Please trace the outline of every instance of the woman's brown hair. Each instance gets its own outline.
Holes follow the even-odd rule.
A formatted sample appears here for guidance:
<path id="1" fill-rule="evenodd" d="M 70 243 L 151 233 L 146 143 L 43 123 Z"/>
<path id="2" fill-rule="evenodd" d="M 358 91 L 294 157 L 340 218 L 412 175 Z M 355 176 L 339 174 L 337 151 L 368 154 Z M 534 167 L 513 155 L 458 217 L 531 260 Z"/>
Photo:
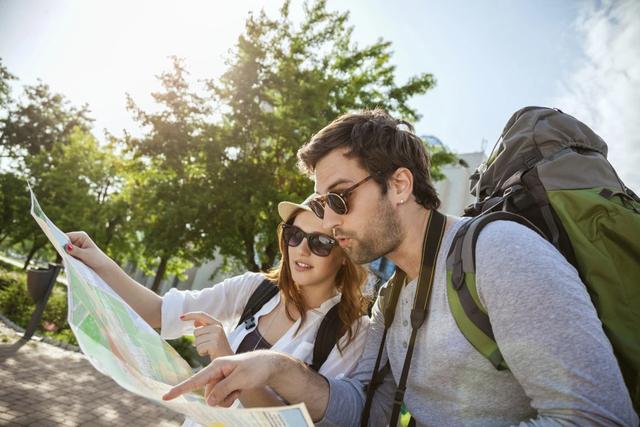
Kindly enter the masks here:
<path id="1" fill-rule="evenodd" d="M 338 304 L 338 315 L 341 324 L 338 333 L 339 339 L 347 333 L 347 339 L 345 346 L 351 343 L 357 334 L 359 326 L 358 319 L 366 313 L 368 301 L 362 293 L 367 277 L 366 270 L 361 266 L 356 264 L 345 255 L 345 261 L 336 275 L 335 282 L 336 289 L 342 294 L 341 300 Z M 310 308 L 305 305 L 303 297 L 298 286 L 294 283 L 290 269 L 288 248 L 282 236 L 282 227 L 278 226 L 278 239 L 281 256 L 279 264 L 267 273 L 267 278 L 276 282 L 285 299 L 286 316 L 293 321 L 295 320 L 290 312 L 289 303 L 293 304 L 301 315 L 299 330 L 306 319 L 306 311 Z M 291 225 L 295 218 L 302 210 L 298 210 L 292 214 L 286 223 Z M 332 250 L 342 250 L 339 246 Z M 342 352 L 343 348 L 338 344 L 338 348 Z M 351 326 L 355 324 L 355 329 Z"/>

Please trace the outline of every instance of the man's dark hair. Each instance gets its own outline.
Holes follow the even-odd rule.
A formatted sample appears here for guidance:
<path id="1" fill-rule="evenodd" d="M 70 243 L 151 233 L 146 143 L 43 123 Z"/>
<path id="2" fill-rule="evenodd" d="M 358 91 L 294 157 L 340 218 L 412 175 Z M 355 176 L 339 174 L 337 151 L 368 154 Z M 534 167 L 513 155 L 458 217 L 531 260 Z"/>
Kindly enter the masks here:
<path id="1" fill-rule="evenodd" d="M 423 142 L 414 132 L 413 127 L 405 121 L 395 119 L 382 109 L 376 109 L 344 114 L 336 119 L 313 136 L 310 141 L 300 148 L 297 154 L 300 168 L 308 174 L 312 174 L 320 160 L 336 148 L 347 147 L 346 156 L 356 158 L 362 167 L 367 170 L 381 187 L 383 194 L 387 191 L 387 180 L 398 168 L 405 167 L 411 171 L 414 179 L 413 190 L 417 203 L 429 209 L 437 209 L 441 204 L 431 180 L 430 171 L 430 161 Z"/>

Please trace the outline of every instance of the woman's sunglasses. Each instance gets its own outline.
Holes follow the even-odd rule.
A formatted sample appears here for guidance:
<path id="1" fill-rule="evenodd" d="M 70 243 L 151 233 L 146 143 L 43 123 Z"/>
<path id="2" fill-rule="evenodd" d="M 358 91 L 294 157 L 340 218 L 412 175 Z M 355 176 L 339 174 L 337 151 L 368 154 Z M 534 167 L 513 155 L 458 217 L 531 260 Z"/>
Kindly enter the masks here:
<path id="1" fill-rule="evenodd" d="M 283 234 L 282 234 L 285 244 L 290 247 L 296 247 L 300 245 L 305 238 L 312 253 L 321 257 L 325 257 L 329 255 L 333 248 L 337 245 L 337 241 L 333 238 L 327 235 L 320 233 L 307 233 L 295 225 L 288 224 L 282 224 Z"/>
<path id="2" fill-rule="evenodd" d="M 319 219 L 323 219 L 324 215 L 325 205 L 332 209 L 336 214 L 343 215 L 347 214 L 349 210 L 347 200 L 350 194 L 358 187 L 373 177 L 373 175 L 370 175 L 352 186 L 341 192 L 337 193 L 330 192 L 324 195 L 318 196 L 313 199 L 309 202 L 309 207 Z"/>

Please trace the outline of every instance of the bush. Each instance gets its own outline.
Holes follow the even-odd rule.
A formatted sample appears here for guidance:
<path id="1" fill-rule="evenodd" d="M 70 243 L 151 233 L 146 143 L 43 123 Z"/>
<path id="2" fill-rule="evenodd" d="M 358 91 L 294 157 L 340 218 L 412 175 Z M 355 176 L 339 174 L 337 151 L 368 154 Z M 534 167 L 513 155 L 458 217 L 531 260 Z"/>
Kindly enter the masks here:
<path id="1" fill-rule="evenodd" d="M 28 294 L 26 284 L 26 273 L 17 273 L 2 271 L 0 275 L 2 284 L 0 284 L 0 312 L 10 319 L 19 326 L 26 328 L 35 307 L 33 302 Z"/>
<path id="2" fill-rule="evenodd" d="M 5 268 L 5 265 L 1 263 L 0 259 L 0 290 L 1 290 L 12 284 L 22 281 L 26 284 L 26 277 L 24 272 L 17 271 L 13 271 Z"/>
<path id="3" fill-rule="evenodd" d="M 58 284 L 54 288 L 45 308 L 43 315 L 43 321 L 47 321 L 51 325 L 55 325 L 55 330 L 70 329 L 67 320 L 67 290 L 66 286 Z"/>
<path id="4" fill-rule="evenodd" d="M 167 341 L 180 355 L 184 359 L 188 362 L 191 367 L 194 368 L 205 366 L 209 363 L 209 359 L 199 356 L 196 349 L 194 345 L 195 339 L 193 336 L 184 336 L 177 339 Z"/>
<path id="5" fill-rule="evenodd" d="M 21 327 L 26 328 L 33 312 L 35 309 L 35 305 L 28 293 L 26 283 L 26 273 L 22 271 L 4 271 L 0 266 L 0 312 Z M 67 287 L 57 283 L 53 289 L 42 316 L 42 324 L 37 328 L 38 333 L 68 344 L 77 345 L 77 341 L 67 321 Z M 199 367 L 207 364 L 208 360 L 199 356 L 193 344 L 194 340 L 193 336 L 185 336 L 178 339 L 167 341 L 192 367 Z"/>

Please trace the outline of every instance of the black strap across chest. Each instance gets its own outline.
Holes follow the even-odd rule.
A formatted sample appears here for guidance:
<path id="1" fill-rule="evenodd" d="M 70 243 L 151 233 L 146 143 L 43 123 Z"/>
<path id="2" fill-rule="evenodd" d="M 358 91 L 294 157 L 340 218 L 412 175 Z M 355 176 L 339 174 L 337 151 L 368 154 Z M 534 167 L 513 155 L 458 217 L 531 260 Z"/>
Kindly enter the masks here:
<path id="1" fill-rule="evenodd" d="M 429 303 L 435 272 L 436 261 L 444 234 L 446 222 L 446 216 L 436 211 L 431 211 L 428 219 L 423 241 L 421 265 L 413 307 L 410 315 L 412 330 L 399 383 L 398 383 L 394 397 L 393 407 L 389 426 L 395 427 L 398 420 L 406 389 L 406 384 L 418 330 L 424 322 L 427 316 Z M 386 365 L 381 371 L 380 364 L 385 345 L 388 328 L 392 325 L 395 315 L 395 308 L 401 291 L 406 281 L 406 274 L 397 267 L 396 272 L 391 279 L 385 294 L 379 297 L 387 299 L 384 304 L 384 314 L 385 326 L 371 380 L 367 388 L 367 397 L 361 420 L 361 426 L 367 426 L 371 407 L 376 388 L 380 385 L 389 369 Z"/>
<path id="2" fill-rule="evenodd" d="M 333 306 L 324 316 L 317 332 L 313 350 L 313 358 L 310 367 L 317 372 L 324 363 L 340 338 L 343 334 L 339 336 L 341 323 L 338 315 L 338 311 L 340 303 Z M 255 328 L 256 324 L 255 315 L 262 307 L 278 293 L 279 289 L 271 280 L 265 279 L 256 289 L 250 297 L 246 305 L 242 315 L 237 325 L 239 327 L 244 324 L 245 329 Z"/>

